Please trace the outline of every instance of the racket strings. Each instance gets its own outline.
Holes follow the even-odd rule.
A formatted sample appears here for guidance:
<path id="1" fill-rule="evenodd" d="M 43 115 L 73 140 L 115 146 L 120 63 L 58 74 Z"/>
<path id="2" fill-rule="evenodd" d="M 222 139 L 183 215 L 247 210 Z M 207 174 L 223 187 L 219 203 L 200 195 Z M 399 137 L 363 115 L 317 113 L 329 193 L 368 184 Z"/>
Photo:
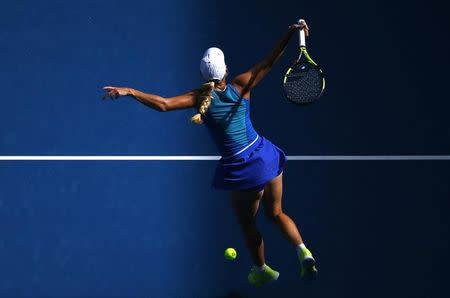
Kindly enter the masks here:
<path id="1" fill-rule="evenodd" d="M 302 63 L 293 66 L 291 71 L 287 77 L 284 86 L 285 93 L 287 98 L 292 101 L 296 103 L 309 103 L 314 101 L 321 95 L 323 88 L 323 78 L 322 74 L 319 69 L 313 66 L 308 63 Z"/>

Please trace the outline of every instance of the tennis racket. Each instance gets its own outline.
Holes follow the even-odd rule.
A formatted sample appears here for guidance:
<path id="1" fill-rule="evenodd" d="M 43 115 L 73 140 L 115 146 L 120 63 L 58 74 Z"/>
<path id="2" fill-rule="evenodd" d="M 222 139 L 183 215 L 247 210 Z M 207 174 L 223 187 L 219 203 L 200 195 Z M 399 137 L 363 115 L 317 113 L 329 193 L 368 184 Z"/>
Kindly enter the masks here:
<path id="1" fill-rule="evenodd" d="M 305 33 L 303 29 L 299 31 L 299 49 L 300 53 L 298 58 L 293 65 L 289 67 L 283 80 L 283 88 L 285 97 L 291 102 L 295 104 L 302 105 L 313 103 L 322 95 L 325 88 L 325 80 L 323 72 L 317 63 L 313 61 L 306 50 Z M 299 20 L 300 23 L 303 20 Z"/>

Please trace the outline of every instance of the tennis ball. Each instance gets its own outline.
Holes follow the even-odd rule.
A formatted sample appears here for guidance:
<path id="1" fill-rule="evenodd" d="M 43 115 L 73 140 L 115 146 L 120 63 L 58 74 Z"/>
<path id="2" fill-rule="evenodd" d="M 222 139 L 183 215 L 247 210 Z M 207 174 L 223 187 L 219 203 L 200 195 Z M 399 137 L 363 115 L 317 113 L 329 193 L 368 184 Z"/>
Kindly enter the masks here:
<path id="1" fill-rule="evenodd" d="M 224 253 L 224 257 L 228 260 L 233 260 L 237 257 L 237 253 L 235 249 L 233 248 L 227 248 Z"/>

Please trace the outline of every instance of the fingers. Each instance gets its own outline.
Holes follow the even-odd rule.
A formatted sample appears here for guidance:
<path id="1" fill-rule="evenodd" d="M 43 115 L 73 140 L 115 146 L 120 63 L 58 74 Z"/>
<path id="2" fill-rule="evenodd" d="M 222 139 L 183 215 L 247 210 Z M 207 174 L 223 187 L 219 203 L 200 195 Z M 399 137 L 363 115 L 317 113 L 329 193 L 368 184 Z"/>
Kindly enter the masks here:
<path id="1" fill-rule="evenodd" d="M 115 99 L 119 98 L 120 95 L 117 88 L 115 87 L 110 86 L 106 86 L 102 88 L 108 92 L 103 96 L 102 100 L 110 98 L 111 99 Z"/>
<path id="2" fill-rule="evenodd" d="M 290 29 L 291 28 L 295 30 L 304 30 L 306 36 L 309 36 L 309 28 L 307 24 L 303 20 L 303 22 L 291 25 Z"/>
<path id="3" fill-rule="evenodd" d="M 115 99 L 119 98 L 120 95 L 118 91 L 117 90 L 113 90 L 108 93 L 111 98 L 111 99 Z"/>
<path id="4" fill-rule="evenodd" d="M 106 87 L 102 88 L 107 91 L 107 95 L 106 93 L 104 97 L 110 97 L 111 99 L 115 99 L 119 97 L 119 95 L 118 88 L 110 86 L 106 86 Z"/>
<path id="5" fill-rule="evenodd" d="M 303 26 L 308 27 L 306 21 L 304 19 L 300 19 L 298 22 L 299 25 Z"/>
<path id="6" fill-rule="evenodd" d="M 309 28 L 305 20 L 304 19 L 300 19 L 297 24 L 294 24 L 295 28 L 300 30 L 304 30 L 306 36 L 309 36 Z"/>
<path id="7" fill-rule="evenodd" d="M 309 34 L 309 28 L 307 24 L 304 20 L 300 20 L 302 21 L 299 23 L 301 30 L 302 28 L 305 32 L 305 35 L 308 36 Z"/>
<path id="8" fill-rule="evenodd" d="M 110 99 L 117 99 L 118 96 L 113 93 L 106 93 L 102 98 L 103 100 Z"/>

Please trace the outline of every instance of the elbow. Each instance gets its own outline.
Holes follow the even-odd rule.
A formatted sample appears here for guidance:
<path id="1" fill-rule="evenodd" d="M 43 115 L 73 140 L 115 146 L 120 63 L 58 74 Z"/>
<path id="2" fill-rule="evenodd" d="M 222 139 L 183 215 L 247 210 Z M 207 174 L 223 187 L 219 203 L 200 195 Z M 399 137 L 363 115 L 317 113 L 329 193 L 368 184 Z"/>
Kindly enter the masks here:
<path id="1" fill-rule="evenodd" d="M 166 112 L 170 110 L 169 107 L 168 101 L 165 99 L 163 99 L 161 103 L 158 105 L 158 109 L 156 109 L 160 112 Z"/>
<path id="2" fill-rule="evenodd" d="M 276 61 L 275 59 L 269 59 L 271 60 L 267 60 L 262 66 L 262 71 L 263 71 L 267 72 L 271 70 L 274 65 Z"/>
<path id="3" fill-rule="evenodd" d="M 273 66 L 275 62 L 275 61 L 268 59 L 266 59 L 266 60 L 259 64 L 256 70 L 256 73 L 259 74 L 263 73 L 265 74 L 269 72 Z"/>

